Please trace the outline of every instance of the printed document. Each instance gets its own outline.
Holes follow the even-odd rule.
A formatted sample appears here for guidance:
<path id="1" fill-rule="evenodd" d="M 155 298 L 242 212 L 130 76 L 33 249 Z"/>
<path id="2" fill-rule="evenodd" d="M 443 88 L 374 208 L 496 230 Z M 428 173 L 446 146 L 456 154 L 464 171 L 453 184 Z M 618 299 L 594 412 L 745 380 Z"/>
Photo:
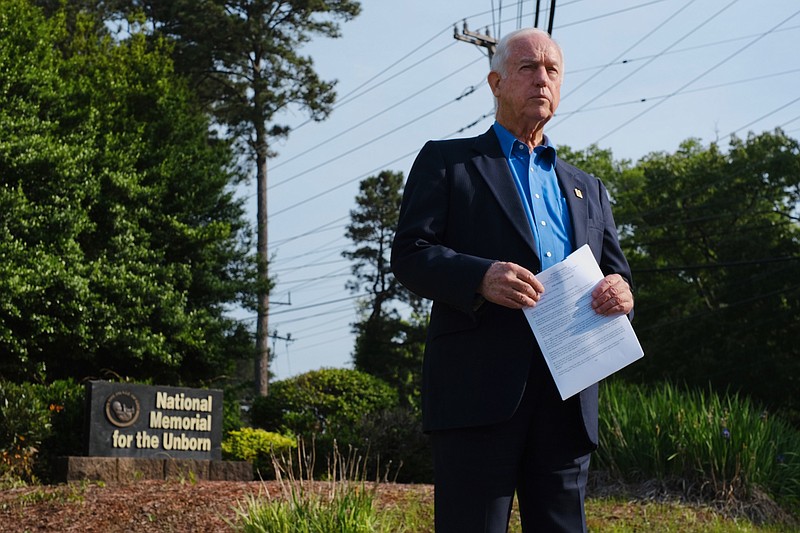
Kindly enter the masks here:
<path id="1" fill-rule="evenodd" d="M 591 307 L 591 292 L 604 277 L 588 245 L 584 245 L 561 262 L 536 275 L 546 289 L 536 306 L 523 310 L 537 340 L 562 398 L 566 399 L 617 371 L 643 356 L 643 352 L 627 316 L 623 315 L 608 317 L 597 314 Z"/>

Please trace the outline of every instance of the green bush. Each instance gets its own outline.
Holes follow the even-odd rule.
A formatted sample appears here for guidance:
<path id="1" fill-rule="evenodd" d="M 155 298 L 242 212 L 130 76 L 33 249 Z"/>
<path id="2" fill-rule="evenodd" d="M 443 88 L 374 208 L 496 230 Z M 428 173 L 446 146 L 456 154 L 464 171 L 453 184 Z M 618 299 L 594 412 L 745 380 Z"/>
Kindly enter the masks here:
<path id="1" fill-rule="evenodd" d="M 398 405 L 397 392 L 380 379 L 359 371 L 348 369 L 320 369 L 274 383 L 269 396 L 257 398 L 253 403 L 251 411 L 251 420 L 254 426 L 283 433 L 290 433 L 301 437 L 315 457 L 315 474 L 324 475 L 327 461 L 336 441 L 340 450 L 358 449 L 362 455 L 373 454 L 368 448 L 369 443 L 359 434 L 358 427 L 362 420 Z"/>
<path id="2" fill-rule="evenodd" d="M 56 479 L 58 457 L 83 455 L 85 451 L 86 405 L 85 386 L 72 380 L 56 380 L 48 385 L 36 385 L 36 390 L 49 412 L 51 424 L 51 430 L 48 436 L 43 440 L 38 460 L 36 461 L 35 470 L 39 476 L 46 480 L 52 481 Z"/>
<path id="3" fill-rule="evenodd" d="M 35 460 L 42 441 L 50 435 L 51 425 L 49 409 L 38 393 L 35 386 L 27 383 L 19 384 L 8 382 L 0 382 L 0 454 L 0 477 L 7 479 L 19 479 L 27 481 L 32 479 Z"/>
<path id="4" fill-rule="evenodd" d="M 422 422 L 419 413 L 405 407 L 397 407 L 378 412 L 372 415 L 363 417 L 355 429 L 364 452 L 370 455 L 366 458 L 368 465 L 366 469 L 370 472 L 381 472 L 380 477 L 403 483 L 433 483 L 433 465 L 431 444 L 428 436 L 422 432 Z"/>
<path id="5" fill-rule="evenodd" d="M 795 505 L 800 501 L 800 433 L 786 422 L 757 407 L 748 399 L 734 394 L 723 397 L 697 390 L 684 391 L 670 384 L 651 387 L 628 385 L 616 380 L 609 380 L 601 387 L 600 448 L 596 456 L 598 466 L 627 480 L 636 481 L 643 479 L 680 479 L 688 486 L 704 487 L 714 492 L 709 496 L 750 496 L 754 487 L 761 487 L 777 499 Z"/>
<path id="6" fill-rule="evenodd" d="M 39 477 L 50 479 L 54 478 L 57 457 L 67 455 L 80 455 L 83 451 L 84 417 L 84 387 L 71 380 L 59 380 L 48 385 L 43 384 L 0 382 L 0 452 L 2 456 L 0 463 L 0 476 L 27 481 Z"/>
<path id="7" fill-rule="evenodd" d="M 344 438 L 364 416 L 396 406 L 398 402 L 397 393 L 388 384 L 368 374 L 348 369 L 320 369 L 274 383 L 269 396 L 257 398 L 253 403 L 251 417 L 254 426 L 302 435 L 309 443 L 312 436 L 332 435 L 339 439 Z"/>
<path id="8" fill-rule="evenodd" d="M 239 430 L 230 431 L 228 435 L 221 444 L 222 452 L 225 459 L 231 460 L 248 461 L 252 463 L 255 471 L 263 478 L 274 476 L 274 469 L 272 463 L 272 455 L 279 456 L 290 451 L 297 446 L 295 440 L 280 434 L 269 432 L 262 429 L 245 427 Z"/>
<path id="9" fill-rule="evenodd" d="M 240 429 L 245 425 L 243 419 L 241 405 L 239 399 L 235 397 L 228 397 L 227 391 L 223 397 L 223 439 L 227 437 L 231 432 Z"/>

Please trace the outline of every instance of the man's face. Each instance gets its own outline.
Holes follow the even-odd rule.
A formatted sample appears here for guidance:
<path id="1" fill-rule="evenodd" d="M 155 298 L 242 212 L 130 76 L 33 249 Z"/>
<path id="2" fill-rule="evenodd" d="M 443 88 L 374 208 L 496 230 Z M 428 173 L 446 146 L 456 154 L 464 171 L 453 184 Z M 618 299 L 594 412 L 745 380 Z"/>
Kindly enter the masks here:
<path id="1" fill-rule="evenodd" d="M 563 62 L 558 49 L 554 43 L 544 35 L 534 35 L 519 37 L 509 43 L 509 54 L 506 64 L 506 72 L 502 74 L 495 72 L 490 73 L 489 82 L 497 101 L 497 119 L 505 119 L 505 123 L 512 122 L 526 126 L 537 124 L 540 129 L 554 114 L 560 100 L 560 90 L 563 73 Z"/>

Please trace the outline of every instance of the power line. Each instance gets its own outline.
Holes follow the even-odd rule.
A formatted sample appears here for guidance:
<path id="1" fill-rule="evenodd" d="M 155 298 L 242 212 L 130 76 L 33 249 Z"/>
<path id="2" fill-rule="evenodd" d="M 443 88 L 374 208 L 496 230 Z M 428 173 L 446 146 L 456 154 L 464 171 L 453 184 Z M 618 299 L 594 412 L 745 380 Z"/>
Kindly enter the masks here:
<path id="1" fill-rule="evenodd" d="M 691 85 L 740 53 L 747 48 L 751 46 L 764 37 L 800 13 L 800 9 L 782 21 L 769 30 L 761 34 L 744 46 L 740 48 L 699 75 L 693 78 L 668 96 L 668 98 L 658 101 L 648 108 L 618 126 L 599 138 L 595 143 L 599 143 L 603 139 L 618 131 L 636 120 L 656 107 L 660 105 L 670 97 Z"/>
<path id="2" fill-rule="evenodd" d="M 269 189 L 285 184 L 311 172 L 319 169 L 333 162 L 360 150 L 404 128 L 429 116 L 475 92 L 477 86 L 473 85 L 468 88 L 459 96 L 408 121 L 381 135 L 377 135 L 373 139 L 351 149 L 341 153 L 336 156 L 270 186 Z M 286 209 L 272 214 L 274 216 L 287 210 Z"/>
<path id="3" fill-rule="evenodd" d="M 613 64 L 622 57 L 635 48 L 677 16 L 697 0 L 689 0 L 689 1 L 667 18 L 625 50 L 618 55 L 605 66 L 601 68 L 591 76 L 586 79 L 562 98 L 562 101 L 566 99 L 603 72 L 604 72 L 607 67 Z M 579 110 L 588 105 L 593 101 L 589 99 Z"/>
<path id="4" fill-rule="evenodd" d="M 343 226 L 332 226 L 333 224 L 337 224 L 349 218 L 349 214 L 329 222 L 315 228 L 294 236 L 285 238 L 278 241 L 273 246 L 278 246 L 287 242 L 290 242 L 309 235 L 318 233 L 322 231 L 337 229 Z"/>
<path id="5" fill-rule="evenodd" d="M 800 68 L 786 71 L 717 84 L 680 92 L 679 95 L 684 95 L 707 91 L 727 87 L 733 85 L 740 85 L 746 83 L 765 80 L 771 78 L 800 72 Z M 671 94 L 643 97 L 631 100 L 604 105 L 587 108 L 585 107 L 562 113 L 558 113 L 557 116 L 568 116 L 579 113 L 596 111 L 606 109 L 631 105 L 639 104 L 659 99 L 665 99 L 679 94 Z M 754 123 L 780 110 L 795 102 L 793 101 L 788 104 L 761 117 L 752 123 Z M 753 124 L 751 123 L 734 131 L 738 131 Z"/>
<path id="6" fill-rule="evenodd" d="M 332 251 L 340 251 L 344 249 L 343 244 L 337 244 L 333 245 L 332 243 L 336 243 L 345 239 L 344 234 L 333 241 L 327 246 L 321 248 L 317 248 L 292 256 L 280 258 L 280 263 L 283 264 L 289 263 L 295 260 Z M 338 229 L 344 228 L 343 226 L 339 226 Z"/>
<path id="7" fill-rule="evenodd" d="M 682 53 L 721 45 L 752 38 L 760 34 L 749 34 L 727 39 L 719 40 L 672 50 L 655 54 L 630 58 L 621 61 L 613 60 L 610 62 L 592 66 L 569 70 L 570 75 L 583 72 L 601 69 L 606 69 L 607 67 L 624 65 L 656 57 Z M 800 25 L 796 25 L 776 30 L 774 33 L 796 30 L 800 28 Z"/>
<path id="8" fill-rule="evenodd" d="M 597 99 L 607 94 L 613 89 L 617 88 L 624 82 L 639 72 L 651 63 L 663 55 L 672 48 L 676 46 L 685 39 L 699 30 L 737 2 L 739 0 L 734 0 L 673 42 L 659 53 L 633 71 L 628 74 L 592 98 L 588 99 L 584 105 L 578 108 L 579 110 L 588 105 Z M 566 118 L 564 121 L 559 120 L 550 130 L 554 129 L 567 120 Z M 685 5 L 683 9 L 689 6 L 694 0 Z M 627 53 L 632 48 L 630 48 L 623 53 Z M 646 36 L 647 38 L 652 32 Z"/>
<path id="9" fill-rule="evenodd" d="M 574 26 L 590 22 L 594 22 L 600 19 L 605 18 L 632 11 L 667 1 L 668 0 L 654 0 L 626 8 L 596 16 L 557 26 L 558 29 Z M 570 3 L 568 3 L 561 6 L 564 7 Z"/>
<path id="10" fill-rule="evenodd" d="M 341 138 L 341 136 L 352 131 L 365 124 L 368 123 L 391 110 L 409 101 L 443 82 L 448 80 L 453 76 L 481 60 L 480 58 L 469 62 L 440 78 L 429 85 L 393 104 L 357 123 L 335 134 L 323 141 L 315 143 L 315 147 L 319 147 Z M 272 167 L 273 170 L 301 157 L 307 157 L 306 152 L 302 152 L 297 155 L 282 161 Z"/>
<path id="11" fill-rule="evenodd" d="M 426 46 L 443 33 L 448 31 L 449 27 L 438 32 L 433 36 L 370 78 L 354 89 L 342 96 L 332 109 L 336 109 L 351 102 L 359 97 L 364 95 L 390 80 L 400 74 L 405 72 L 440 53 L 453 44 L 451 43 L 439 50 L 427 56 L 422 60 L 414 64 L 390 78 L 358 94 L 353 95 L 358 91 L 393 68 L 418 51 Z M 293 132 L 314 120 L 309 118 L 296 127 L 292 128 Z"/>
<path id="12" fill-rule="evenodd" d="M 721 139 L 727 138 L 731 136 L 736 132 L 743 130 L 760 121 L 782 110 L 799 101 L 800 101 L 800 97 L 798 97 L 765 114 L 743 126 L 731 133 L 722 137 Z"/>
<path id="13" fill-rule="evenodd" d="M 303 311 L 337 303 L 352 301 L 367 296 L 365 293 L 356 295 L 315 303 L 304 306 L 300 306 L 292 308 L 282 309 L 282 310 L 269 313 L 271 317 L 286 313 Z M 303 319 L 311 318 L 325 315 L 325 313 L 320 314 L 303 316 Z"/>

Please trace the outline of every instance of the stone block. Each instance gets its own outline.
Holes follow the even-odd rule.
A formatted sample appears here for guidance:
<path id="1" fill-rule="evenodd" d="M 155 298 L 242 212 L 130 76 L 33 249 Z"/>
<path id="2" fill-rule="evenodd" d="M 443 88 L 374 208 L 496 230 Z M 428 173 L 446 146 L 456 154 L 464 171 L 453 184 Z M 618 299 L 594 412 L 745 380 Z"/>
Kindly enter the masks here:
<path id="1" fill-rule="evenodd" d="M 164 460 L 151 458 L 117 458 L 118 478 L 119 482 L 128 482 L 146 479 L 164 479 L 165 473 Z"/>
<path id="2" fill-rule="evenodd" d="M 209 474 L 209 479 L 217 481 L 253 481 L 253 469 L 252 464 L 246 461 L 212 461 L 210 465 Z"/>
<path id="3" fill-rule="evenodd" d="M 202 480 L 209 480 L 209 463 L 212 461 L 204 460 L 182 459 L 165 459 L 165 478 L 183 480 L 187 479 Z"/>
<path id="4" fill-rule="evenodd" d="M 118 481 L 117 459 L 109 457 L 86 457 L 74 456 L 65 458 L 65 477 L 66 481 L 75 481 L 82 480 L 112 482 Z"/>

